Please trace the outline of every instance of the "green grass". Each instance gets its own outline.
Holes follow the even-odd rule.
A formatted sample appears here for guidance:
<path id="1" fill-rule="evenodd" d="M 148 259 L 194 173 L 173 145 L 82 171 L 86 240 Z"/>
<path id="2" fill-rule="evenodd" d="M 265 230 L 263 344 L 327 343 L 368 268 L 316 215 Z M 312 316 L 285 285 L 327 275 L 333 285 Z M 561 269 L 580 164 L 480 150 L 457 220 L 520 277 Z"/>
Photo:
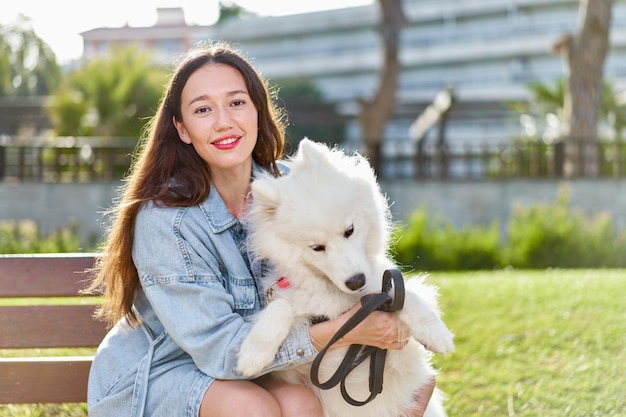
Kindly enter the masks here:
<path id="1" fill-rule="evenodd" d="M 435 355 L 435 364 L 440 370 L 437 384 L 448 396 L 446 407 L 450 417 L 590 417 L 594 416 L 611 417 L 623 416 L 626 404 L 626 270 L 549 270 L 545 271 L 510 271 L 431 274 L 428 281 L 440 287 L 440 302 L 447 323 L 456 335 L 456 351 L 446 356 Z M 58 406 L 0 406 L 0 417 L 86 417 L 84 405 L 62 405 Z"/>
<path id="2" fill-rule="evenodd" d="M 8 298 L 4 299 L 0 298 L 0 306 L 9 306 L 32 305 L 93 305 L 101 303 L 101 297 L 84 296 L 86 297 L 50 297 Z"/>
<path id="3" fill-rule="evenodd" d="M 41 405 L 37 404 L 35 405 L 0 405 L 0 416 L 5 417 L 84 417 L 88 416 L 86 404 L 51 404 Z"/>
<path id="4" fill-rule="evenodd" d="M 516 271 L 432 274 L 429 280 L 440 287 L 440 302 L 448 325 L 456 335 L 456 352 L 446 356 L 436 355 L 436 364 L 440 371 L 437 385 L 449 395 L 446 407 L 450 417 L 493 416 L 540 416 L 544 417 L 623 416 L 626 408 L 626 270 L 550 270 L 546 271 Z"/>

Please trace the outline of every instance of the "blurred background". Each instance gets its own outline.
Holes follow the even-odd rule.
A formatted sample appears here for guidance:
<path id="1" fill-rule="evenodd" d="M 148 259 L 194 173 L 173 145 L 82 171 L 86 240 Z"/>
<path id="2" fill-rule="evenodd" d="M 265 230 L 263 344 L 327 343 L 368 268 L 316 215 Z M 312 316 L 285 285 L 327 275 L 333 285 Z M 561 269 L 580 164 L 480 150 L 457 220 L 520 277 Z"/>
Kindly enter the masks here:
<path id="1" fill-rule="evenodd" d="M 622 189 L 626 165 L 622 132 L 626 117 L 626 4 L 607 0 L 361 0 L 302 2 L 224 2 L 160 1 L 58 2 L 46 4 L 29 0 L 0 7 L 0 221 L 31 220 L 39 232 L 47 233 L 72 223 L 83 241 L 97 241 L 101 232 L 100 216 L 116 195 L 146 121 L 153 115 L 171 68 L 187 49 L 204 40 L 226 40 L 241 48 L 272 86 L 288 116 L 288 152 L 305 136 L 368 155 L 390 200 L 395 221 L 404 224 L 417 209 L 443 216 L 454 227 L 487 227 L 496 220 L 499 237 L 506 240 L 516 207 L 557 201 L 591 215 L 607 214 L 617 235 L 626 226 L 626 195 Z"/>
<path id="2" fill-rule="evenodd" d="M 268 81 L 288 117 L 288 152 L 305 136 L 367 155 L 390 202 L 394 225 L 390 254 L 406 274 L 425 271 L 439 288 L 446 321 L 456 335 L 456 353 L 433 359 L 440 372 L 436 383 L 449 397 L 446 407 L 450 416 L 571 417 L 624 415 L 625 338 L 624 293 L 626 289 L 626 160 L 623 131 L 626 118 L 626 2 L 607 0 L 320 0 L 310 1 L 80 0 L 0 2 L 0 253 L 95 252 L 107 222 L 101 216 L 114 202 L 144 127 L 156 109 L 171 69 L 188 48 L 201 41 L 226 40 L 241 48 Z M 86 404 L 58 406 L 0 406 L 0 417 L 45 416 L 86 417 Z"/>

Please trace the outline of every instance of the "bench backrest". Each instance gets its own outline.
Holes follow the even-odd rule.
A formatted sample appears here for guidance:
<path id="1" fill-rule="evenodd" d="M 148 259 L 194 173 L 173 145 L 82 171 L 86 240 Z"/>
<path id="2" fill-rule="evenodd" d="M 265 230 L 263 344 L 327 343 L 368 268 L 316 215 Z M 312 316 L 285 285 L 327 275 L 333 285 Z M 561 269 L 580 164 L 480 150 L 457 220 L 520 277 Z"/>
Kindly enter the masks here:
<path id="1" fill-rule="evenodd" d="M 0 255 L 0 349 L 12 349 L 0 354 L 0 404 L 13 403 L 41 403 L 86 402 L 88 373 L 91 363 L 91 356 L 65 356 L 41 355 L 33 358 L 34 349 L 45 348 L 61 348 L 96 347 L 106 334 L 106 325 L 92 318 L 96 305 L 92 297 L 82 296 L 73 300 L 63 299 L 41 302 L 41 298 L 48 299 L 52 297 L 78 297 L 78 292 L 86 287 L 89 276 L 84 272 L 93 266 L 96 254 L 48 254 L 44 255 Z M 17 303 L 10 298 L 21 298 Z"/>

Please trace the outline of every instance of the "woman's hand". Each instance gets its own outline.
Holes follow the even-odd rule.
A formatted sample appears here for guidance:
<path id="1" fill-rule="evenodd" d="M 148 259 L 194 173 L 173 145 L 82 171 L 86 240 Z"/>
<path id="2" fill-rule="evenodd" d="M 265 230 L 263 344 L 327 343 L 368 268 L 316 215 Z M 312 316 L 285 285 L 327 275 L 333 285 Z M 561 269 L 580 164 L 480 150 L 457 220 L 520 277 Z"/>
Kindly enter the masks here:
<path id="1" fill-rule="evenodd" d="M 398 319 L 397 313 L 393 313 L 378 311 L 374 311 L 353 329 L 342 338 L 335 343 L 331 348 L 344 347 L 354 344 L 359 344 L 377 347 L 381 349 L 396 350 L 402 349 L 408 342 L 410 336 L 410 332 L 406 325 Z M 359 302 L 348 311 L 335 319 L 320 323 L 311 326 L 310 331 L 311 340 L 318 351 L 322 349 L 345 322 L 362 306 Z"/>

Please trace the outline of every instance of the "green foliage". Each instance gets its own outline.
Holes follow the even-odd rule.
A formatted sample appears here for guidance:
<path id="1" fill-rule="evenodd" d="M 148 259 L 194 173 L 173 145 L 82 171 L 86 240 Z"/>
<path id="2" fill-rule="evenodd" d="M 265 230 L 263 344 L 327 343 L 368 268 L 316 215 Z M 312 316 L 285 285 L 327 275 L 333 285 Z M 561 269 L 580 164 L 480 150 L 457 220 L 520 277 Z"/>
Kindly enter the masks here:
<path id="1" fill-rule="evenodd" d="M 532 120 L 534 124 L 540 125 L 542 123 L 537 121 L 545 119 L 550 114 L 557 116 L 559 123 L 563 123 L 564 113 L 565 87 L 565 79 L 561 77 L 551 83 L 547 83 L 539 81 L 533 81 L 526 86 L 531 95 L 530 102 L 525 102 L 511 103 L 510 107 L 514 111 L 527 118 L 528 121 Z M 612 128 L 616 139 L 622 139 L 622 131 L 626 125 L 626 105 L 620 101 L 618 95 L 619 89 L 611 81 L 603 80 L 603 86 L 602 99 L 599 109 L 599 121 Z M 538 130 L 529 139 L 537 139 L 544 133 Z"/>
<path id="2" fill-rule="evenodd" d="M 41 96 L 49 94 L 55 90 L 62 77 L 60 67 L 52 50 L 33 30 L 29 19 L 20 15 L 16 22 L 7 26 L 0 25 L 0 96 L 14 97 L 19 96 Z"/>
<path id="3" fill-rule="evenodd" d="M 79 252 L 84 251 L 80 241 L 77 223 L 73 222 L 66 228 L 53 231 L 45 235 L 40 232 L 36 222 L 29 220 L 22 221 L 0 221 L 0 253 L 5 254 L 30 253 L 60 253 Z"/>
<path id="4" fill-rule="evenodd" d="M 509 224 L 509 244 L 507 250 L 510 264 L 520 268 L 573 267 L 607 267 L 626 266 L 620 258 L 619 254 L 624 253 L 625 245 L 619 243 L 620 238 L 615 234 L 615 227 L 611 217 L 605 214 L 590 216 L 581 211 L 574 210 L 569 207 L 569 196 L 566 188 L 561 188 L 557 202 L 551 203 L 540 203 L 527 207 L 517 206 Z"/>
<path id="5" fill-rule="evenodd" d="M 108 55 L 94 58 L 66 76 L 55 96 L 51 97 L 49 111 L 57 136 L 108 136 L 139 137 L 145 124 L 154 114 L 164 90 L 168 75 L 166 69 L 155 64 L 149 54 L 139 52 L 135 46 L 123 48 L 113 48 Z"/>
<path id="6" fill-rule="evenodd" d="M 257 14 L 231 1 L 224 2 L 220 0 L 219 5 L 219 14 L 218 21 L 215 23 L 218 25 L 222 24 L 227 21 L 235 19 L 240 19 L 244 18 L 253 17 Z"/>
<path id="7" fill-rule="evenodd" d="M 531 106 L 538 106 L 540 111 L 544 113 L 553 113 L 557 114 L 561 113 L 564 101 L 565 91 L 565 83 L 563 78 L 558 78 L 553 85 L 536 81 L 529 83 L 528 88 L 532 92 Z"/>
<path id="8" fill-rule="evenodd" d="M 459 230 L 450 222 L 440 216 L 431 217 L 426 207 L 421 207 L 411 215 L 406 227 L 397 226 L 394 231 L 392 251 L 398 264 L 416 270 L 463 270 L 490 269 L 501 265 L 499 224 L 496 220 L 488 226 L 466 226 Z"/>
<path id="9" fill-rule="evenodd" d="M 623 346 L 626 332 L 623 303 L 626 286 L 626 270 L 577 270 L 475 272 L 471 273 L 434 273 L 426 279 L 440 288 L 440 303 L 446 323 L 455 334 L 456 351 L 446 356 L 435 355 L 436 366 L 440 369 L 436 384 L 448 395 L 446 406 L 449 417 L 481 417 L 485 416 L 550 417 L 622 416 L 626 406 L 622 377 L 626 374 L 626 350 Z"/>
<path id="10" fill-rule="evenodd" d="M 582 211 L 570 208 L 569 192 L 564 188 L 559 191 L 558 201 L 550 203 L 537 203 L 526 207 L 517 205 L 509 220 L 506 239 L 501 238 L 499 224 L 496 220 L 488 226 L 466 226 L 459 230 L 450 222 L 437 215 L 433 216 L 422 206 L 410 216 L 405 227 L 395 227 L 392 252 L 397 263 L 406 269 L 435 271 L 440 270 L 472 270 L 489 269 L 511 266 L 517 268 L 587 268 L 626 267 L 626 231 L 616 234 L 616 228 L 611 216 L 607 214 L 590 215 Z"/>

